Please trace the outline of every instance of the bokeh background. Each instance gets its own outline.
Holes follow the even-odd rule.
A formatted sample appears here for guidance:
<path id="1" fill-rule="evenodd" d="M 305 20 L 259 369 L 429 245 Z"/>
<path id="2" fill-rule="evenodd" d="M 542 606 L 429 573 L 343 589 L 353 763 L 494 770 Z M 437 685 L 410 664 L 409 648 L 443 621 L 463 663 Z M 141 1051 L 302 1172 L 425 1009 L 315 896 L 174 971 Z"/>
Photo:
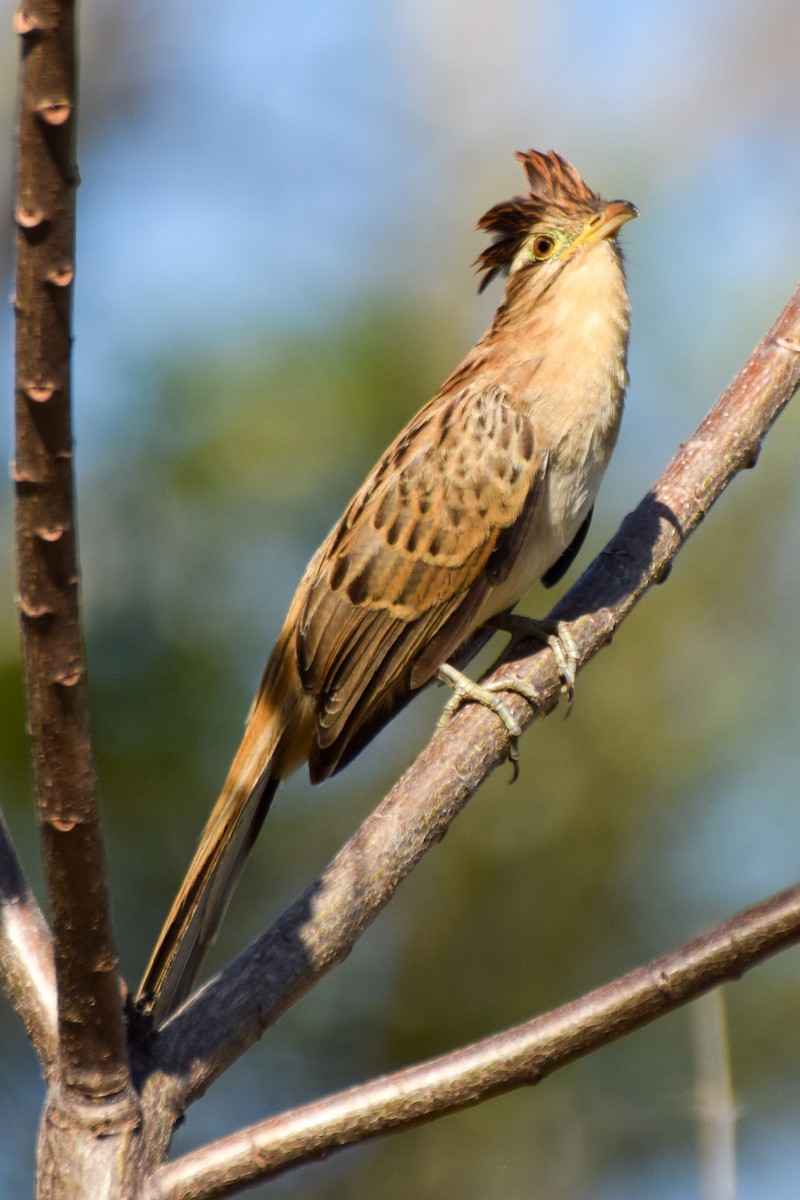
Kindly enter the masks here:
<path id="1" fill-rule="evenodd" d="M 477 299 L 470 264 L 480 249 L 476 217 L 522 185 L 513 150 L 556 147 L 606 196 L 634 199 L 643 218 L 624 231 L 634 316 L 628 413 L 582 562 L 596 552 L 697 424 L 789 297 L 800 263 L 800 13 L 795 0 L 677 0 L 669 4 L 588 0 L 410 0 L 274 3 L 84 0 L 75 384 L 83 585 L 96 737 L 118 935 L 125 975 L 138 976 L 233 750 L 265 657 L 305 562 L 383 446 L 483 331 L 500 290 Z M 800 872 L 798 620 L 800 497 L 796 467 L 800 414 L 790 409 L 766 444 L 756 471 L 739 478 L 658 588 L 582 677 L 571 721 L 552 719 L 525 736 L 517 787 L 498 772 L 350 956 L 193 1110 L 175 1145 L 181 1150 L 293 1104 L 484 1035 L 583 992 L 795 880 Z M 295 1172 L 252 1196 L 589 1200 L 702 1198 L 692 1011 L 686 1010 L 562 1072 L 539 1087 Z M 793 951 L 726 989 L 741 1199 L 796 1196 L 800 1156 L 800 957 Z M 444 699 L 438 690 L 422 698 L 340 779 L 313 791 L 300 776 L 281 793 L 214 951 L 217 965 L 258 933 L 323 865 L 424 742 Z M 0 492 L 0 798 L 32 879 L 40 888 L 28 771 L 10 556 L 11 488 Z M 0 1004 L 0 1194 L 29 1194 L 42 1083 L 16 1017 Z M 3 212 L 10 213 L 16 42 L 7 34 L 0 50 Z M 0 313 L 1 391 L 12 394 L 10 306 Z M 10 217 L 0 248 L 3 289 L 12 291 Z M 3 459 L 11 458 L 10 416 L 0 427 Z M 541 614 L 554 597 L 537 593 L 528 608 Z"/>

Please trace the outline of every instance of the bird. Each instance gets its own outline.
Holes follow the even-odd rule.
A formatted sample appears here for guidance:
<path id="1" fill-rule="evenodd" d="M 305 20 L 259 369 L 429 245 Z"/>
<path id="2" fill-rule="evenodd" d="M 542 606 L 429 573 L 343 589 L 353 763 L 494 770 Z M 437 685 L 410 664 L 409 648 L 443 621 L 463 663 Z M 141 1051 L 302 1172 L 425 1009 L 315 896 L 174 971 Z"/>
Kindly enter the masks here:
<path id="1" fill-rule="evenodd" d="M 324 780 L 347 765 L 415 694 L 439 678 L 451 683 L 457 695 L 486 700 L 503 717 L 502 706 L 459 671 L 496 626 L 516 628 L 511 610 L 537 581 L 550 587 L 566 573 L 585 538 L 600 484 L 617 439 L 626 391 L 630 306 L 618 233 L 639 211 L 627 200 L 604 201 L 560 154 L 533 150 L 518 153 L 528 190 L 490 208 L 477 223 L 490 242 L 476 260 L 482 292 L 497 275 L 506 276 L 505 293 L 486 334 L 391 443 L 312 558 L 297 588 L 251 707 L 241 744 L 144 975 L 137 1004 L 157 1026 L 188 996 L 279 784 L 306 761 L 312 783 Z"/>

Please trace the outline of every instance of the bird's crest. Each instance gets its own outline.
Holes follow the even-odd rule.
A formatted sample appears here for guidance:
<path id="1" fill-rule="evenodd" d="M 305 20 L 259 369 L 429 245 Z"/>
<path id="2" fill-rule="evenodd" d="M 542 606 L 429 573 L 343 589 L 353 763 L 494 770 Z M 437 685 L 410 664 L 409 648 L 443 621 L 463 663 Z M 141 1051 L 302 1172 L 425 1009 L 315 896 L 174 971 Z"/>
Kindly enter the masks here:
<path id="1" fill-rule="evenodd" d="M 507 270 L 536 223 L 561 212 L 574 217 L 583 211 L 588 215 L 595 211 L 601 201 L 600 196 L 586 185 L 574 167 L 553 150 L 546 153 L 530 150 L 515 155 L 523 165 L 530 188 L 528 195 L 517 196 L 493 206 L 479 219 L 478 228 L 492 235 L 492 242 L 478 257 L 476 264 L 483 275 L 479 288 L 481 292 L 497 274 Z"/>

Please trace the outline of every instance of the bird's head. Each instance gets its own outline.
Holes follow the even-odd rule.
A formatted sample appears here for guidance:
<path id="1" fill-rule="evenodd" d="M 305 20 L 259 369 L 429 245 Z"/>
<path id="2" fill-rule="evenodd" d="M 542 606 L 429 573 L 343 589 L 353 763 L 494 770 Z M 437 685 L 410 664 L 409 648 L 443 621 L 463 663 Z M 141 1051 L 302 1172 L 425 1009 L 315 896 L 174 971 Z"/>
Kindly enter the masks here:
<path id="1" fill-rule="evenodd" d="M 482 216 L 477 227 L 490 234 L 493 240 L 475 262 L 483 275 L 479 290 L 483 290 L 497 274 L 507 274 L 520 280 L 537 275 L 545 282 L 553 280 L 577 251 L 584 251 L 601 242 L 614 238 L 623 224 L 639 215 L 634 205 L 622 200 L 606 202 L 585 184 L 574 167 L 554 151 L 546 153 L 531 150 L 515 155 L 524 167 L 530 189 L 528 193 L 497 204 Z"/>

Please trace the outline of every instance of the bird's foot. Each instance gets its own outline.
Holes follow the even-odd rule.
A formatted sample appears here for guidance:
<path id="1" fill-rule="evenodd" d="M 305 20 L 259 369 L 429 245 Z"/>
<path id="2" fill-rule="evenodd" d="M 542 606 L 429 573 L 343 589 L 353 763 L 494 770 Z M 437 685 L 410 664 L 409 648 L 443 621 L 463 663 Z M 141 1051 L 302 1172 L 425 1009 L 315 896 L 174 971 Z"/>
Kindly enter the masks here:
<path id="1" fill-rule="evenodd" d="M 497 694 L 501 692 L 515 692 L 521 694 L 531 703 L 535 703 L 537 698 L 534 692 L 522 682 L 512 680 L 506 681 L 502 680 L 485 685 L 478 684 L 449 664 L 443 664 L 438 671 L 438 678 L 450 687 L 454 693 L 445 706 L 437 728 L 443 727 L 464 700 L 469 700 L 484 705 L 497 715 L 504 724 L 509 740 L 508 758 L 512 765 L 513 772 L 512 783 L 519 776 L 519 758 L 518 741 L 523 729 Z"/>
<path id="2" fill-rule="evenodd" d="M 443 664 L 438 670 L 438 678 L 452 689 L 453 695 L 445 706 L 437 728 L 443 727 L 464 700 L 469 700 L 482 704 L 496 714 L 505 726 L 509 741 L 508 757 L 513 769 L 512 783 L 519 776 L 519 759 L 518 740 L 523 730 L 497 693 L 512 692 L 523 696 L 534 708 L 538 707 L 541 698 L 538 691 L 523 681 L 511 679 L 500 679 L 492 683 L 478 684 L 449 664 Z M 515 614 L 507 613 L 491 618 L 486 625 L 510 633 L 515 643 L 530 639 L 549 646 L 555 656 L 567 702 L 567 716 L 573 707 L 576 672 L 580 660 L 576 645 L 567 624 L 559 621 L 539 620 Z"/>
<path id="3" fill-rule="evenodd" d="M 567 717 L 571 711 L 574 703 L 574 694 L 576 674 L 580 659 L 576 645 L 566 622 L 536 619 L 513 613 L 506 613 L 497 615 L 486 622 L 488 626 L 511 634 L 515 643 L 530 639 L 550 647 L 555 657 L 562 683 L 562 688 L 567 698 Z M 532 703 L 536 702 L 532 697 L 528 696 Z"/>

